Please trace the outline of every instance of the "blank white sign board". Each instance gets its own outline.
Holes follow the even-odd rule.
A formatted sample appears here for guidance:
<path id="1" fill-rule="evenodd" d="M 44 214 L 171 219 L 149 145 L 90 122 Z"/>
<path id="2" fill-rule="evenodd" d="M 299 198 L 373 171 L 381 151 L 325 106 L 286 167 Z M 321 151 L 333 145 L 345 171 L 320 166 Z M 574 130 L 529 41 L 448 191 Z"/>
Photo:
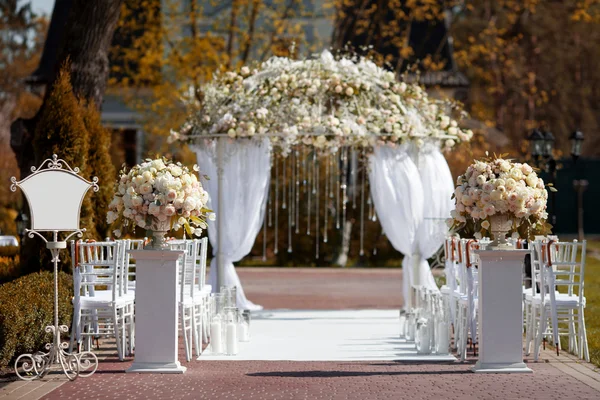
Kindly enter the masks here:
<path id="1" fill-rule="evenodd" d="M 85 195 L 92 185 L 82 178 L 68 171 L 59 169 L 47 169 L 31 175 L 18 184 L 27 198 L 31 212 L 32 230 L 41 231 L 70 231 L 79 230 L 79 220 L 81 204 Z"/>

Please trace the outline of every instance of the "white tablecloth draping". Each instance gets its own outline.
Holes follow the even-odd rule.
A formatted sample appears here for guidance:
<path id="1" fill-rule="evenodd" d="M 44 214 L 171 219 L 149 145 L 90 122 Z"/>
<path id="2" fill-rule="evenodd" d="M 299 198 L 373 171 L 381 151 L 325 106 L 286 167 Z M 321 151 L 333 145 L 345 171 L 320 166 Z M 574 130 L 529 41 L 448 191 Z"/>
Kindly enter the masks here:
<path id="1" fill-rule="evenodd" d="M 270 180 L 270 170 L 271 156 L 268 139 L 262 141 L 250 140 L 225 140 L 223 166 L 223 209 L 221 213 L 217 202 L 218 184 L 216 147 L 217 140 L 208 140 L 195 147 L 200 174 L 209 176 L 210 180 L 203 180 L 202 184 L 210 195 L 209 207 L 213 210 L 218 218 L 223 218 L 224 233 L 223 237 L 224 271 L 223 284 L 227 286 L 236 286 L 238 307 L 251 310 L 258 310 L 263 308 L 247 299 L 233 263 L 239 261 L 250 252 L 263 221 Z M 217 286 L 217 223 L 210 222 L 208 230 L 209 237 L 213 250 L 213 256 L 209 277 L 209 283 L 215 292 L 219 290 Z"/>

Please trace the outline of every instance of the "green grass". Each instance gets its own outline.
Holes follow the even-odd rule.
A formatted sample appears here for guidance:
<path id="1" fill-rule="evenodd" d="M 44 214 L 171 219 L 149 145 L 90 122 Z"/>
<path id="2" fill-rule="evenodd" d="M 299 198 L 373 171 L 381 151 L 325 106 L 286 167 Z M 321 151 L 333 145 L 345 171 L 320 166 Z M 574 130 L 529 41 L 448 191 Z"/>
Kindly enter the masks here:
<path id="1" fill-rule="evenodd" d="M 585 274 L 585 294 L 587 303 L 585 311 L 585 315 L 588 343 L 590 351 L 590 356 L 591 362 L 600 367 L 600 241 L 588 241 Z"/>

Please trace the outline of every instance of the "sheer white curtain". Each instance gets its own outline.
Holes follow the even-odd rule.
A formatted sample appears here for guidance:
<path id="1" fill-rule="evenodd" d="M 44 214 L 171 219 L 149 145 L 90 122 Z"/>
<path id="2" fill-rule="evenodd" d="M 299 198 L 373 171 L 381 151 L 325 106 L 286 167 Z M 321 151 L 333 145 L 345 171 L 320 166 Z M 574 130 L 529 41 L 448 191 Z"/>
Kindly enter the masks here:
<path id="1" fill-rule="evenodd" d="M 238 307 L 243 309 L 258 310 L 263 308 L 247 299 L 233 263 L 239 261 L 250 252 L 263 221 L 270 179 L 270 148 L 267 138 L 263 141 L 247 140 L 226 140 L 224 144 L 223 171 L 223 209 L 221 214 L 217 201 L 218 185 L 216 140 L 207 141 L 195 147 L 200 174 L 206 175 L 211 179 L 201 181 L 210 196 L 209 206 L 216 214 L 217 219 L 223 217 L 224 232 L 223 237 L 224 271 L 223 284 L 227 286 L 236 286 Z M 214 252 L 210 270 L 209 281 L 214 291 L 218 291 L 216 278 L 217 270 L 216 257 L 218 249 L 217 236 L 217 222 L 209 223 L 208 234 Z"/>
<path id="2" fill-rule="evenodd" d="M 404 254 L 403 269 L 403 295 L 405 300 L 409 298 L 410 286 L 414 280 L 412 276 L 411 257 L 414 253 L 418 252 L 417 239 L 418 230 L 423 220 L 424 191 L 418 169 L 409 154 L 407 145 L 396 146 L 382 145 L 374 148 L 373 153 L 370 157 L 369 170 L 370 190 L 378 217 L 384 231 L 394 248 Z"/>
<path id="3" fill-rule="evenodd" d="M 413 255 L 420 259 L 411 261 L 419 265 L 418 270 L 420 274 L 419 282 L 430 289 L 437 290 L 437 286 L 427 260 L 434 255 L 443 243 L 445 235 L 448 230 L 445 221 L 454 207 L 451 198 L 454 188 L 452 176 L 446 160 L 442 154 L 437 143 L 426 143 L 417 151 L 411 152 L 417 163 L 423 189 L 424 203 L 423 219 L 417 233 L 417 253 Z"/>

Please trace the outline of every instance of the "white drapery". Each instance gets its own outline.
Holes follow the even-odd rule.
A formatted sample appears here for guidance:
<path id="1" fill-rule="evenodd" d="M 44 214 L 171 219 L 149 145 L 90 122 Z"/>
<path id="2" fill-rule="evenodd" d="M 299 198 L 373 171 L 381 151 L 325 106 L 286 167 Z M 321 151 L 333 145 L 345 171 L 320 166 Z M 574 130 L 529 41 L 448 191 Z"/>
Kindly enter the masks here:
<path id="1" fill-rule="evenodd" d="M 224 267 L 223 286 L 237 286 L 237 304 L 240 309 L 258 310 L 263 308 L 247 299 L 233 263 L 239 261 L 250 252 L 263 222 L 270 181 L 271 154 L 268 139 L 262 141 L 246 140 L 232 140 L 224 139 L 223 174 L 223 210 L 219 209 L 217 198 L 218 190 L 217 140 L 206 141 L 195 148 L 200 174 L 209 176 L 210 180 L 203 180 L 202 184 L 210 195 L 209 207 L 213 210 L 218 218 L 222 217 L 223 235 L 222 251 Z M 218 292 L 217 281 L 217 258 L 218 248 L 216 223 L 209 223 L 208 232 L 213 251 L 209 280 L 214 292 Z"/>
<path id="2" fill-rule="evenodd" d="M 371 194 L 379 220 L 386 235 L 395 249 L 406 255 L 403 262 L 403 295 L 405 300 L 409 298 L 410 285 L 415 281 L 412 275 L 413 268 L 409 267 L 410 257 L 418 251 L 416 244 L 417 233 L 423 219 L 424 192 L 416 165 L 409 156 L 407 144 L 394 147 L 383 145 L 375 147 L 369 161 L 369 177 Z"/>
<path id="3" fill-rule="evenodd" d="M 374 205 L 384 231 L 395 249 L 404 254 L 403 267 L 403 299 L 408 299 L 411 285 L 417 283 L 433 290 L 438 290 L 427 259 L 435 254 L 442 244 L 447 230 L 444 219 L 448 217 L 453 207 L 451 197 L 453 190 L 453 180 L 447 163 L 438 146 L 433 143 L 427 143 L 419 149 L 406 145 L 392 147 L 383 145 L 376 147 L 370 158 L 369 179 Z"/>

